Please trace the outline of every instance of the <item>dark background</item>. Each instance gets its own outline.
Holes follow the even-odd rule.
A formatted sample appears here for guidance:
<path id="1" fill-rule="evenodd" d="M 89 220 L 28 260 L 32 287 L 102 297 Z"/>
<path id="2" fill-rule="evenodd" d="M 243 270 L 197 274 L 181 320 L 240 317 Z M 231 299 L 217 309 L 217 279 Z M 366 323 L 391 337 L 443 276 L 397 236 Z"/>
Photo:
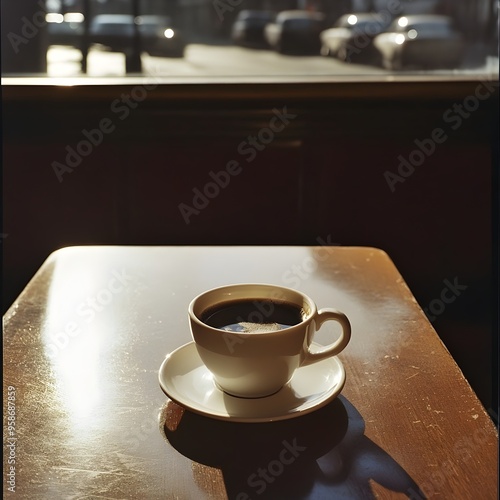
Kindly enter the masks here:
<path id="1" fill-rule="evenodd" d="M 383 248 L 394 261 L 423 309 L 440 297 L 447 280 L 468 287 L 431 322 L 492 416 L 497 402 L 496 374 L 497 318 L 497 253 L 496 240 L 498 176 L 498 90 L 454 130 L 444 116 L 476 91 L 480 81 L 459 79 L 452 81 L 297 83 L 252 84 L 204 83 L 159 85 L 145 93 L 128 80 L 114 85 L 81 84 L 71 87 L 11 84 L 3 87 L 4 257 L 3 308 L 5 312 L 52 250 L 69 245 L 122 244 L 132 245 L 317 245 L 320 240 L 345 246 L 360 245 Z M 238 161 L 244 169 L 186 225 L 178 207 L 182 203 L 192 205 L 194 187 L 203 190 L 212 172 L 223 170 L 230 159 Z M 400 154 L 407 159 L 416 148 L 415 141 L 430 138 L 435 127 L 444 129 L 448 138 L 391 193 L 383 172 L 397 172 Z M 109 118 L 115 127 L 72 172 L 64 174 L 60 183 L 51 164 L 65 161 L 67 145 L 75 149 L 85 137 L 81 131 L 96 129 L 103 118 Z M 269 125 L 275 109 L 297 115 L 250 163 L 238 150 L 239 145 Z M 125 95 L 147 95 L 122 121 L 111 105 Z"/>

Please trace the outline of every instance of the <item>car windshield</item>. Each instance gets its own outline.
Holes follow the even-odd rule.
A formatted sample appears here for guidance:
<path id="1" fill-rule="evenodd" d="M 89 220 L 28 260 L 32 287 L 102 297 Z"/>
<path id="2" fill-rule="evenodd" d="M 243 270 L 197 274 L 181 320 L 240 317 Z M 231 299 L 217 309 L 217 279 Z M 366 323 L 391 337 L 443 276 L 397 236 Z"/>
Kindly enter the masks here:
<path id="1" fill-rule="evenodd" d="M 351 14 L 346 15 L 337 20 L 334 26 L 336 27 L 364 29 L 376 28 L 380 28 L 387 27 L 389 23 L 388 18 L 376 15 L 372 15 L 360 14 L 351 13 Z"/>
<path id="2" fill-rule="evenodd" d="M 453 27 L 448 23 L 415 23 L 408 26 L 407 29 L 408 31 L 413 30 L 417 31 L 419 34 L 432 36 L 430 35 L 448 35 L 453 33 Z"/>
<path id="3" fill-rule="evenodd" d="M 36 2 L 18 2 L 2 8 L 2 77 L 65 77 L 108 78 L 147 75 L 163 78 L 227 78 L 281 77 L 302 79 L 321 78 L 341 79 L 386 78 L 393 74 L 438 75 L 455 78 L 460 74 L 498 74 L 498 0 L 476 0 L 472 2 L 455 2 L 444 0 L 367 0 L 345 1 L 321 0 L 177 0 L 40 0 Z M 366 48 L 350 47 L 350 54 L 363 50 L 365 58 L 345 57 L 347 48 L 328 47 L 320 33 L 334 27 L 345 27 L 372 39 L 381 31 L 395 31 L 405 33 L 414 28 L 419 34 L 459 37 L 464 41 L 463 54 L 449 62 L 443 57 L 438 61 L 415 61 L 406 68 L 383 64 L 378 43 Z M 273 23 L 285 26 L 291 33 L 286 40 L 270 39 L 272 29 L 266 26 Z M 138 44 L 131 43 L 137 33 L 148 41 Z M 122 36 L 120 43 L 110 43 L 109 37 Z M 406 17 L 406 24 L 398 22 Z M 429 16 L 438 16 L 432 22 Z"/>
<path id="4" fill-rule="evenodd" d="M 300 29 L 313 27 L 317 25 L 318 21 L 314 19 L 306 18 L 291 18 L 293 19 L 288 19 L 283 22 L 283 24 L 290 28 L 295 29 Z"/>
<path id="5" fill-rule="evenodd" d="M 352 28 L 356 30 L 368 33 L 377 32 L 383 31 L 387 26 L 387 24 L 380 21 L 369 20 L 365 21 L 361 21 L 357 23 Z"/>
<path id="6" fill-rule="evenodd" d="M 237 20 L 241 21 L 252 20 L 256 20 L 269 21 L 273 20 L 275 16 L 272 12 L 262 11 L 243 11 L 238 14 Z"/>
<path id="7" fill-rule="evenodd" d="M 389 31 L 405 32 L 414 29 L 427 34 L 438 34 L 449 33 L 453 31 L 453 26 L 450 19 L 439 16 L 427 18 L 427 17 L 418 18 L 402 16 L 391 24 Z"/>

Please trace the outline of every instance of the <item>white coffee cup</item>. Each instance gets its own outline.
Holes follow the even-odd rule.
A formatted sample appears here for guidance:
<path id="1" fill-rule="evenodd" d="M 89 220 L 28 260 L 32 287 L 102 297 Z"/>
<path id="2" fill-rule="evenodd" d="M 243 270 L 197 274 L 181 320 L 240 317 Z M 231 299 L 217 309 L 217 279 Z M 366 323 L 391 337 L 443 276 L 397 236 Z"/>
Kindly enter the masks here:
<path id="1" fill-rule="evenodd" d="M 188 309 L 191 332 L 200 357 L 213 376 L 220 389 L 231 395 L 250 398 L 263 397 L 276 393 L 289 381 L 298 367 L 313 363 L 338 354 L 347 346 L 351 336 L 351 326 L 349 320 L 342 312 L 329 308 L 318 310 L 312 299 L 300 292 L 289 288 L 267 284 L 236 284 L 213 289 L 202 293 L 192 300 Z M 235 307 L 244 302 L 246 303 L 245 319 L 252 320 L 241 323 L 247 326 L 251 323 L 266 323 L 265 327 L 258 326 L 242 332 L 229 331 L 207 324 L 207 315 L 228 307 Z M 311 352 L 310 347 L 316 332 L 327 319 L 337 321 L 342 326 L 342 333 L 336 341 L 317 352 Z M 300 314 L 298 323 L 282 329 L 275 323 L 275 327 L 269 323 L 281 310 L 284 304 L 292 305 Z M 255 304 L 255 309 L 248 315 L 248 303 Z"/>

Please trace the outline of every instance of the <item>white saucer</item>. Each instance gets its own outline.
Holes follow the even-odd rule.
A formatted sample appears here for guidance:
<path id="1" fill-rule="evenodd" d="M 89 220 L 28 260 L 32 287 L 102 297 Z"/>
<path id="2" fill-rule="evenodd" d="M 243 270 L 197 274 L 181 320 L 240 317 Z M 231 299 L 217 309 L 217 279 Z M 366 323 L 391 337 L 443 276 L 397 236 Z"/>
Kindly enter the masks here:
<path id="1" fill-rule="evenodd" d="M 241 422 L 265 422 L 281 420 L 297 417 L 313 411 L 327 404 L 339 394 L 345 384 L 345 370 L 338 357 L 331 357 L 297 369 L 291 381 L 279 391 L 273 395 L 261 398 L 248 399 L 235 397 L 225 393 L 216 386 L 212 375 L 200 359 L 194 342 L 190 342 L 173 351 L 166 358 L 159 369 L 159 383 L 165 394 L 178 404 L 194 412 L 217 419 Z M 313 344 L 313 350 L 321 346 Z"/>

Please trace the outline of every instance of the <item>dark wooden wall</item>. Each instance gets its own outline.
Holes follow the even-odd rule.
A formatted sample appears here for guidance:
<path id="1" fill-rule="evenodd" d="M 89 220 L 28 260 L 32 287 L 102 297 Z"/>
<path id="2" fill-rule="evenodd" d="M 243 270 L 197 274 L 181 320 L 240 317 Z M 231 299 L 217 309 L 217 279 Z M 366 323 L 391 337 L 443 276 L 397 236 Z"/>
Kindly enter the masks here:
<path id="1" fill-rule="evenodd" d="M 172 245 L 190 244 L 363 245 L 380 247 L 391 255 L 423 309 L 440 297 L 447 280 L 467 288 L 439 314 L 433 316 L 432 323 L 487 407 L 492 405 L 492 345 L 495 336 L 493 278 L 494 249 L 492 231 L 496 185 L 498 94 L 489 81 L 347 82 L 224 84 L 163 84 L 146 91 L 140 82 L 117 85 L 81 85 L 61 87 L 46 85 L 8 85 L 3 88 L 4 178 L 4 275 L 3 292 L 5 311 L 49 253 L 62 246 L 87 244 Z M 87 132 L 100 126 L 108 131 L 77 167 L 58 178 L 52 166 L 54 162 L 65 163 L 68 145 L 75 150 Z M 213 198 L 198 202 L 199 213 L 190 214 L 188 225 L 178 206 L 193 206 L 194 189 L 207 190 Z M 233 174 L 227 187 L 206 187 L 216 174 L 223 185 L 229 177 L 219 173 L 229 165 Z M 418 165 L 398 173 L 398 163 L 411 157 Z M 429 154 L 418 154 L 416 140 L 426 142 Z M 392 190 L 386 172 L 400 175 Z M 278 111 L 289 116 L 271 122 Z M 283 130 L 269 133 L 271 123 L 278 130 L 283 122 Z M 260 135 L 259 142 L 253 147 L 249 141 Z"/>

